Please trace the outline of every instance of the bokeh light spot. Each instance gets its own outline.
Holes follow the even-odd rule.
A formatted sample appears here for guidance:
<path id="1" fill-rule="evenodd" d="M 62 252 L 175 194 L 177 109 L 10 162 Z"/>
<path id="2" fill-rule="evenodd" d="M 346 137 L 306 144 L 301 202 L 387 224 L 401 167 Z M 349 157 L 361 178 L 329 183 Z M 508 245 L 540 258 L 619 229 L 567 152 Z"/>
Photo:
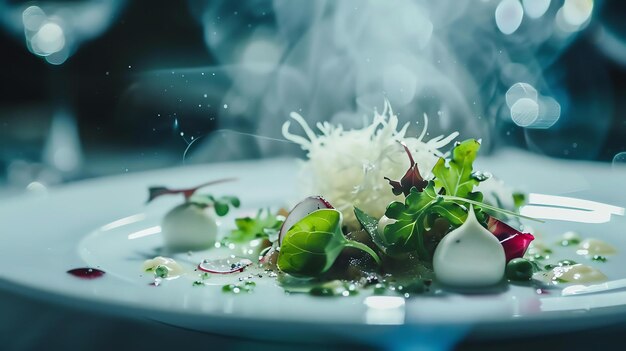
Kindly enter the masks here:
<path id="1" fill-rule="evenodd" d="M 522 2 L 525 13 L 528 17 L 535 19 L 542 17 L 546 12 L 550 6 L 551 0 L 523 0 Z"/>
<path id="2" fill-rule="evenodd" d="M 42 25 L 37 32 L 31 39 L 31 47 L 35 53 L 41 56 L 47 56 L 62 50 L 65 44 L 65 36 L 63 30 L 60 25 L 52 22 L 49 22 Z"/>
<path id="3" fill-rule="evenodd" d="M 532 99 L 528 98 L 521 98 L 516 101 L 511 108 L 511 117 L 514 123 L 521 127 L 528 127 L 532 125 L 537 119 L 539 115 L 539 107 L 536 101 Z"/>
<path id="4" fill-rule="evenodd" d="M 510 109 L 519 99 L 524 98 L 528 98 L 536 101 L 538 97 L 538 93 L 536 89 L 531 85 L 527 83 L 521 82 L 512 85 L 506 93 L 505 95 L 506 103 Z"/>
<path id="5" fill-rule="evenodd" d="M 563 19 L 569 24 L 573 26 L 580 26 L 586 22 L 590 17 L 592 13 L 594 4 L 592 0 L 566 0 L 562 8 L 563 10 Z"/>
<path id="6" fill-rule="evenodd" d="M 522 6 L 518 0 L 502 0 L 498 5 L 495 11 L 495 16 L 496 24 L 498 28 L 503 34 L 508 35 L 512 34 L 518 29 L 521 24 L 523 18 L 524 10 Z"/>

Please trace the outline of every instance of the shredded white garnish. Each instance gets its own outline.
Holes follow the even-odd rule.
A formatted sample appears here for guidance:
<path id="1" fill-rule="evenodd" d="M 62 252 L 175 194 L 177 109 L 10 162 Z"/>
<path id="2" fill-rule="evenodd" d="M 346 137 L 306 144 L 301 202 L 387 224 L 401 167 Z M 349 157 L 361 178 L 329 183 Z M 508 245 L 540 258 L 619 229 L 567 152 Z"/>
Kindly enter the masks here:
<path id="1" fill-rule="evenodd" d="M 399 197 L 393 195 L 390 186 L 384 177 L 399 180 L 409 168 L 408 157 L 398 142 L 404 142 L 411 151 L 421 173 L 426 178 L 431 177 L 430 171 L 439 157 L 446 157 L 447 153 L 439 151 L 458 136 L 459 132 L 454 132 L 447 136 L 441 135 L 425 141 L 429 118 L 424 114 L 424 127 L 418 137 L 407 136 L 408 123 L 398 130 L 398 118 L 394 114 L 389 102 L 385 101 L 384 108 L 381 114 L 375 111 L 373 122 L 362 129 L 346 130 L 340 125 L 333 125 L 327 122 L 317 123 L 316 127 L 322 134 L 317 134 L 312 130 L 302 116 L 293 111 L 289 116 L 303 128 L 305 136 L 292 134 L 289 130 L 291 122 L 283 123 L 282 133 L 285 138 L 300 145 L 307 153 L 308 160 L 304 161 L 301 170 L 301 187 L 306 195 L 321 195 L 343 214 L 345 225 L 352 229 L 359 227 L 353 212 L 354 206 L 379 219 L 384 213 L 387 205 L 393 201 L 402 201 Z"/>

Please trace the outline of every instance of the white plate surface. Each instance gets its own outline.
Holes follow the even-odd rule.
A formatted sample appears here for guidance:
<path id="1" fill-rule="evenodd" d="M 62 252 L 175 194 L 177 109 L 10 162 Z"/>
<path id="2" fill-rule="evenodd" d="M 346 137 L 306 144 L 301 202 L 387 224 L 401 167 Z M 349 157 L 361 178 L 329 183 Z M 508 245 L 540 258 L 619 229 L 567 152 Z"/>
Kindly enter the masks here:
<path id="1" fill-rule="evenodd" d="M 423 331 L 431 336 L 438 335 L 431 330 L 465 332 L 470 329 L 496 331 L 501 336 L 549 331 L 611 322 L 626 317 L 626 291 L 618 290 L 590 295 L 562 296 L 557 290 L 542 296 L 529 287 L 512 286 L 506 291 L 489 294 L 471 295 L 448 294 L 442 297 L 419 297 L 406 300 L 399 297 L 369 298 L 367 294 L 344 298 L 323 298 L 294 294 L 287 296 L 271 277 L 255 278 L 257 287 L 254 293 L 234 295 L 221 293 L 221 285 L 237 281 L 238 276 L 211 277 L 207 281 L 211 286 L 192 287 L 193 275 L 166 282 L 158 287 L 149 286 L 150 278 L 141 271 L 141 263 L 161 245 L 159 233 L 141 236 L 158 225 L 162 215 L 178 201 L 164 198 L 146 206 L 147 187 L 151 185 L 191 186 L 207 180 L 234 176 L 240 178 L 237 183 L 219 185 L 212 188 L 212 192 L 224 194 L 232 193 L 240 197 L 244 207 L 223 220 L 225 228 L 231 225 L 233 216 L 250 213 L 261 207 L 287 205 L 297 199 L 295 161 L 276 159 L 189 167 L 85 181 L 40 193 L 0 201 L 0 285 L 28 294 L 70 304 L 89 306 L 114 313 L 145 317 L 184 327 L 211 332 L 284 339 L 315 339 L 321 334 L 375 341 L 379 334 L 400 331 Z M 626 206 L 625 171 L 612 169 L 609 165 L 553 160 L 514 151 L 504 151 L 480 161 L 478 168 L 491 171 L 509 184 L 529 192 L 585 199 L 622 207 Z M 610 221 L 603 223 L 585 223 L 557 220 L 533 226 L 539 230 L 542 241 L 553 244 L 564 231 L 572 230 L 610 242 L 621 251 L 604 263 L 597 263 L 576 255 L 572 249 L 559 249 L 556 254 L 598 267 L 612 280 L 626 279 L 626 222 L 623 216 L 609 214 Z M 97 267 L 107 272 L 104 278 L 87 281 L 78 279 L 66 273 L 68 269 L 86 266 Z M 180 254 L 174 257 L 191 270 L 205 254 Z"/>

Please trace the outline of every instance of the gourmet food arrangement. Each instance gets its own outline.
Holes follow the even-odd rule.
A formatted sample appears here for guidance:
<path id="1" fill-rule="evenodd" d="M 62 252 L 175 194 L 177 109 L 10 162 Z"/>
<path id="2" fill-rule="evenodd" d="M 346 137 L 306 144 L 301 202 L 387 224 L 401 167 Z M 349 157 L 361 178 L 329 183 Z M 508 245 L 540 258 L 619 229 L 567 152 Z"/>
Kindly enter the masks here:
<path id="1" fill-rule="evenodd" d="M 537 220 L 520 215 L 518 209 L 524 202 L 524 194 L 512 191 L 487 171 L 473 169 L 481 144 L 480 140 L 470 139 L 452 144 L 458 133 L 436 137 L 426 141 L 428 119 L 424 115 L 424 127 L 418 137 L 408 136 L 409 124 L 398 127 L 398 119 L 387 103 L 382 113 L 375 113 L 372 123 L 361 129 L 349 130 L 327 123 L 318 123 L 316 134 L 298 114 L 290 115 L 304 131 L 304 136 L 292 134 L 290 121 L 283 125 L 283 134 L 287 140 L 299 144 L 308 156 L 302 162 L 299 177 L 304 198 L 288 210 L 284 208 L 262 208 L 253 216 L 237 218 L 232 226 L 218 220 L 242 204 L 236 196 L 217 196 L 199 193 L 199 188 L 236 179 L 222 179 L 188 189 L 174 190 L 162 186 L 150 188 L 149 202 L 164 195 L 183 195 L 184 202 L 164 215 L 161 227 L 165 252 L 207 251 L 218 250 L 223 257 L 202 260 L 193 270 L 187 270 L 170 257 L 158 256 L 145 262 L 142 269 L 153 275 L 154 286 L 185 275 L 193 277 L 193 286 L 203 286 L 211 276 L 232 277 L 232 281 L 223 285 L 223 291 L 231 293 L 253 292 L 256 285 L 253 278 L 268 276 L 290 293 L 304 292 L 324 296 L 350 296 L 364 290 L 371 294 L 399 294 L 406 297 L 450 291 L 485 291 L 508 284 L 522 284 L 540 291 L 573 283 L 592 283 L 606 280 L 606 276 L 595 268 L 569 260 L 550 261 L 550 248 L 535 240 L 530 226 L 521 224 Z M 586 259 L 601 261 L 616 251 L 608 244 L 594 239 L 584 240 L 576 233 L 568 232 L 559 245 L 579 247 Z"/>

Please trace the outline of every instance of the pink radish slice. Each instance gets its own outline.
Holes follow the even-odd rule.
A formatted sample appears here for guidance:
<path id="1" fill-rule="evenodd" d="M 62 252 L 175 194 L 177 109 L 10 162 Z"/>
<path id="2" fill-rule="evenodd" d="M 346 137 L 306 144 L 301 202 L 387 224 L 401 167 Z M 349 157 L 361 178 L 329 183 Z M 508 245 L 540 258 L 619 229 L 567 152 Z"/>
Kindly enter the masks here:
<path id="1" fill-rule="evenodd" d="M 267 259 L 272 253 L 274 250 L 274 248 L 272 247 L 268 247 L 264 249 L 259 253 L 259 263 L 262 264 L 266 263 Z"/>
<path id="2" fill-rule="evenodd" d="M 211 260 L 207 259 L 204 260 L 198 265 L 198 269 L 205 272 L 216 274 L 229 274 L 238 272 L 242 272 L 244 269 L 252 264 L 251 260 L 244 258 L 226 258 L 222 259 L 215 259 Z"/>
<path id="3" fill-rule="evenodd" d="M 282 240 L 289 229 L 304 217 L 313 212 L 320 209 L 333 209 L 334 207 L 326 200 L 319 196 L 312 196 L 306 198 L 295 206 L 290 212 L 281 227 L 279 234 L 279 244 L 282 244 Z"/>

